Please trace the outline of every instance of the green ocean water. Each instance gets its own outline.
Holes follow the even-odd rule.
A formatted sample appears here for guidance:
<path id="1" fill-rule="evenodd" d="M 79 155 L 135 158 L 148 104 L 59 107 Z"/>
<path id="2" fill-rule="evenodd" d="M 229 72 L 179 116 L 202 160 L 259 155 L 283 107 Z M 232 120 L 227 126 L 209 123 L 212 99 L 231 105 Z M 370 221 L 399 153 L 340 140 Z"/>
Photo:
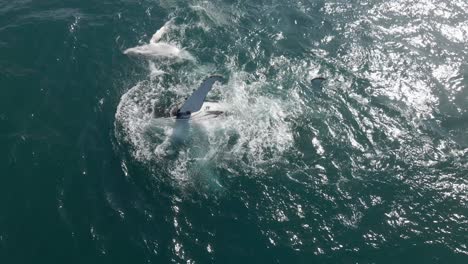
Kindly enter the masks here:
<path id="1" fill-rule="evenodd" d="M 447 1 L 426 0 L 368 1 L 249 1 L 63 0 L 0 0 L 0 263 L 468 263 L 468 4 L 465 0 Z M 175 145 L 170 140 L 174 125 L 172 120 L 159 118 L 212 74 L 222 74 L 227 81 L 216 86 L 209 97 L 225 105 L 227 115 L 202 122 L 192 122 L 185 144 Z M 322 88 L 311 85 L 312 78 L 326 77 Z"/>

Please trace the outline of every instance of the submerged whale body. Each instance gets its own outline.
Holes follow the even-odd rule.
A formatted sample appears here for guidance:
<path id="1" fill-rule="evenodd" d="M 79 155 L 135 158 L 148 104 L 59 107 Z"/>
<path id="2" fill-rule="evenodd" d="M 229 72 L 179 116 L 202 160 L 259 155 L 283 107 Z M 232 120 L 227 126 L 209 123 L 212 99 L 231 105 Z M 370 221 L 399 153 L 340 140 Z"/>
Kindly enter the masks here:
<path id="1" fill-rule="evenodd" d="M 156 43 L 151 43 L 127 49 L 123 53 L 127 55 L 132 56 L 141 57 L 149 59 L 172 59 L 178 61 L 185 61 L 183 60 L 191 61 L 195 61 L 194 57 L 187 51 L 176 46 L 171 44 L 162 42 Z"/>
<path id="2" fill-rule="evenodd" d="M 195 59 L 189 52 L 182 48 L 179 48 L 177 45 L 162 41 L 163 36 L 174 27 L 172 19 L 169 21 L 154 34 L 148 44 L 126 49 L 123 53 L 130 56 L 134 56 L 141 57 L 149 59 L 174 59 L 177 61 L 189 60 L 190 61 L 195 61 Z"/>
<path id="3" fill-rule="evenodd" d="M 147 57 L 158 57 L 177 58 L 183 56 L 187 56 L 187 52 L 173 45 L 162 42 L 159 43 L 151 43 L 144 45 L 131 48 L 124 51 L 124 54 L 129 55 L 133 55 Z"/>

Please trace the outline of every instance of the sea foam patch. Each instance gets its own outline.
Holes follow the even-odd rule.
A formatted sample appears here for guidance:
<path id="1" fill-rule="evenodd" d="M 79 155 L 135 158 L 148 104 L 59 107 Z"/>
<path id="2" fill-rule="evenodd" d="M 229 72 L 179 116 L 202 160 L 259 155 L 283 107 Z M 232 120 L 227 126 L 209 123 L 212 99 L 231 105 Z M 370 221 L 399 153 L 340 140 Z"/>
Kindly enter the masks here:
<path id="1" fill-rule="evenodd" d="M 246 84 L 244 79 L 245 74 L 234 73 L 227 84 L 217 87 L 220 98 L 220 104 L 225 107 L 226 115 L 211 119 L 190 120 L 189 143 L 187 149 L 195 148 L 204 149 L 195 157 L 201 159 L 209 158 L 230 159 L 242 159 L 252 165 L 270 160 L 276 157 L 280 157 L 282 152 L 292 146 L 293 140 L 290 124 L 287 119 L 291 112 L 293 102 L 276 99 L 261 95 L 256 92 L 258 86 L 265 84 L 261 81 Z M 169 118 L 154 118 L 154 109 L 165 103 L 168 94 L 177 94 L 177 90 L 181 90 L 183 85 L 173 85 L 156 81 L 157 82 L 142 81 L 122 96 L 116 115 L 116 121 L 119 135 L 134 147 L 134 155 L 138 160 L 147 161 L 165 159 L 175 151 L 170 140 L 176 120 Z M 174 101 L 179 100 L 174 97 Z"/>

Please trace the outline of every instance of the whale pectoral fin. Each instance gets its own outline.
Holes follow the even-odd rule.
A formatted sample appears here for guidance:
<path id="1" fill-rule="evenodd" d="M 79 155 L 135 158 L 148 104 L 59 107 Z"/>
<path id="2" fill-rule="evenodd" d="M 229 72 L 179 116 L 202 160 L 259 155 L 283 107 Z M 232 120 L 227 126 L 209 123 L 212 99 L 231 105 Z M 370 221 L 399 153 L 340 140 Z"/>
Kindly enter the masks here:
<path id="1" fill-rule="evenodd" d="M 203 82 L 199 87 L 198 89 L 194 91 L 192 95 L 187 99 L 180 109 L 180 112 L 189 112 L 193 113 L 199 111 L 201 108 L 209 91 L 211 90 L 215 82 L 220 81 L 218 82 L 223 82 L 223 78 L 219 76 L 212 76 L 203 81 Z"/>

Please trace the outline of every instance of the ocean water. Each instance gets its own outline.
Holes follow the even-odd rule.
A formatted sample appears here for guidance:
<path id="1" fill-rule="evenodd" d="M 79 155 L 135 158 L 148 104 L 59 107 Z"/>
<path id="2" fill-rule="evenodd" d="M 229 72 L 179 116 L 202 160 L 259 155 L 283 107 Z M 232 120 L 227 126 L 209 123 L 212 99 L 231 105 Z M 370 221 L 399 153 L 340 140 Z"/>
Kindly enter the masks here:
<path id="1" fill-rule="evenodd" d="M 434 0 L 358 1 L 273 0 L 267 1 L 91 0 L 0 0 L 0 263 L 468 263 L 468 4 L 467 0 L 439 1 Z M 221 74 L 225 79 L 208 95 L 226 108 L 226 115 L 213 119 L 191 122 L 184 142 L 173 142 L 174 120 L 162 117 L 211 74 Z M 315 77 L 327 78 L 321 88 L 310 84 Z"/>

